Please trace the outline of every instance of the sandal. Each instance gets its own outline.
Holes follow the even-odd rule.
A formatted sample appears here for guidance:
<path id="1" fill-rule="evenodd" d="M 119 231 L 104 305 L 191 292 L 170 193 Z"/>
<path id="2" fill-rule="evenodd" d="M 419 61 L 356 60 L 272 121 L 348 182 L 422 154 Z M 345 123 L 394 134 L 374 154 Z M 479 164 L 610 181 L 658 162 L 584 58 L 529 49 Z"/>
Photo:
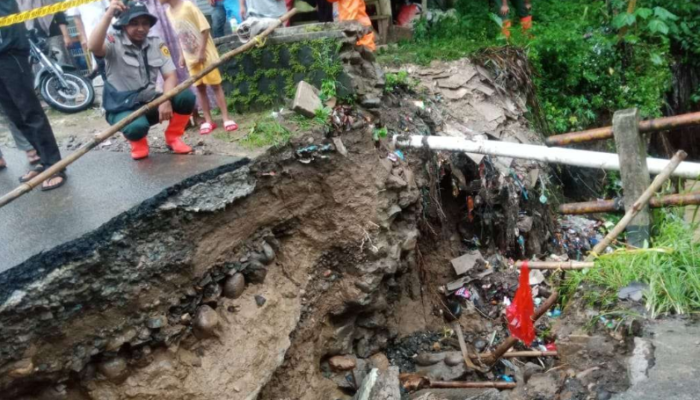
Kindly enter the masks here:
<path id="1" fill-rule="evenodd" d="M 44 172 L 45 168 L 45 167 L 41 165 L 37 165 L 34 169 L 31 170 L 27 173 L 19 178 L 19 182 L 21 183 L 25 183 L 31 180 L 43 172 Z"/>
<path id="2" fill-rule="evenodd" d="M 238 125 L 235 121 L 231 120 L 228 120 L 224 122 L 224 127 L 227 132 L 232 132 L 237 130 L 238 129 Z"/>
<path id="3" fill-rule="evenodd" d="M 40 163 L 41 159 L 36 150 L 31 150 L 26 153 L 27 154 L 27 158 L 30 165 L 35 165 L 39 163 Z"/>
<path id="4" fill-rule="evenodd" d="M 216 123 L 212 123 L 204 122 L 200 127 L 200 135 L 207 135 L 209 134 L 216 129 L 217 129 L 217 127 Z"/>
<path id="5" fill-rule="evenodd" d="M 48 191 L 56 189 L 62 186 L 63 186 L 67 179 L 67 177 L 65 171 L 61 171 L 53 175 L 45 181 L 44 182 L 41 187 L 41 191 Z M 50 180 L 54 179 L 56 178 L 61 178 L 60 182 L 51 186 L 47 186 L 44 184 Z"/>

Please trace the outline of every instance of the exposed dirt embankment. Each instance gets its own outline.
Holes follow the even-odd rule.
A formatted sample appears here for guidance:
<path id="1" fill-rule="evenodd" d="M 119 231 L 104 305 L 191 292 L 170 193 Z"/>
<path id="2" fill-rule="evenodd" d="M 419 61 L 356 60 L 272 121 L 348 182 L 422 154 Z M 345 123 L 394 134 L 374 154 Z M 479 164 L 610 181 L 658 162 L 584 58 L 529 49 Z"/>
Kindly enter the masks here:
<path id="1" fill-rule="evenodd" d="M 383 279 L 410 263 L 416 233 L 412 219 L 402 220 L 419 196 L 410 172 L 381 158 L 367 132 L 359 131 L 343 135 L 348 157 L 333 152 L 329 157 L 318 157 L 309 165 L 297 162 L 291 146 L 251 166 L 238 169 L 174 193 L 164 195 L 121 218 L 59 256 L 45 260 L 53 272 L 24 285 L 5 300 L 0 311 L 2 346 L 0 385 L 7 398 L 64 398 L 69 395 L 95 399 L 150 398 L 189 399 L 254 398 L 283 360 L 299 320 L 317 329 L 319 321 L 305 316 L 348 315 L 350 310 L 372 311 Z M 365 346 L 373 335 L 387 335 L 364 327 Z M 358 342 L 337 343 L 338 351 L 349 350 Z M 342 285 L 329 291 L 330 282 L 342 279 Z M 306 357 L 322 357 L 318 349 Z M 318 361 L 306 365 L 316 370 Z M 312 139 L 303 137 L 304 146 Z"/>

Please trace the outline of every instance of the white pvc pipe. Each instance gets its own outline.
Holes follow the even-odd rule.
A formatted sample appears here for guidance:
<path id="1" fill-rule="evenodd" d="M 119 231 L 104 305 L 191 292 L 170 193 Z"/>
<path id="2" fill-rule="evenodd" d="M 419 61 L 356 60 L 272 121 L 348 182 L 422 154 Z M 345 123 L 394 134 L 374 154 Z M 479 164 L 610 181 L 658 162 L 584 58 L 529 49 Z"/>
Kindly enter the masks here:
<path id="1" fill-rule="evenodd" d="M 585 167 L 598 168 L 609 170 L 619 170 L 620 166 L 617 154 L 553 147 L 523 144 L 509 142 L 481 140 L 475 141 L 455 137 L 427 136 L 414 135 L 407 137 L 394 136 L 394 141 L 398 147 L 427 148 L 436 151 L 448 151 L 474 153 L 488 155 L 516 158 Z M 700 163 L 682 162 L 674 172 L 672 176 L 694 179 L 700 178 Z M 669 162 L 669 160 L 653 158 L 647 158 L 647 164 L 650 174 L 659 174 Z"/>

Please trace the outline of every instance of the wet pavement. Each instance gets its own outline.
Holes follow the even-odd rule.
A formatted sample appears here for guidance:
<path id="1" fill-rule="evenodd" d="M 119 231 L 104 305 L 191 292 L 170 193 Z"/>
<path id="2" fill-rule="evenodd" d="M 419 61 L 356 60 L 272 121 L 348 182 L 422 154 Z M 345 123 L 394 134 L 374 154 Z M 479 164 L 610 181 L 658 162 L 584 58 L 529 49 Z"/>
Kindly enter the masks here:
<path id="1" fill-rule="evenodd" d="M 49 192 L 41 192 L 38 188 L 0 209 L 0 274 L 38 254 L 80 237 L 98 228 L 115 217 L 181 181 L 221 166 L 237 162 L 238 158 L 223 156 L 187 156 L 167 154 L 153 154 L 147 159 L 135 162 L 125 153 L 92 151 L 68 168 L 68 181 L 63 187 Z M 0 171 L 0 194 L 4 195 L 19 185 L 17 178 L 28 170 L 25 154 L 16 150 L 2 149 L 9 168 Z"/>

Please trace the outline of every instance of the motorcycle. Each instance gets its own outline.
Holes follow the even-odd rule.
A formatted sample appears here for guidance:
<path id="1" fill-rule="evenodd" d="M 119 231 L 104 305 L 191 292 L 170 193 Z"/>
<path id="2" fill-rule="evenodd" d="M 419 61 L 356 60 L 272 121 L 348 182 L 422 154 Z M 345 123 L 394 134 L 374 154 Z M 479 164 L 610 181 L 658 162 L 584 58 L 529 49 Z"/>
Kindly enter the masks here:
<path id="1" fill-rule="evenodd" d="M 30 63 L 32 67 L 37 66 L 39 70 L 35 75 L 35 89 L 39 90 L 40 95 L 52 108 L 65 113 L 74 113 L 88 109 L 93 103 L 95 99 L 95 91 L 90 81 L 81 76 L 77 69 L 69 65 L 59 65 L 53 54 L 51 58 L 46 54 L 50 54 L 47 40 L 39 35 L 35 29 L 29 31 L 30 57 Z"/>

